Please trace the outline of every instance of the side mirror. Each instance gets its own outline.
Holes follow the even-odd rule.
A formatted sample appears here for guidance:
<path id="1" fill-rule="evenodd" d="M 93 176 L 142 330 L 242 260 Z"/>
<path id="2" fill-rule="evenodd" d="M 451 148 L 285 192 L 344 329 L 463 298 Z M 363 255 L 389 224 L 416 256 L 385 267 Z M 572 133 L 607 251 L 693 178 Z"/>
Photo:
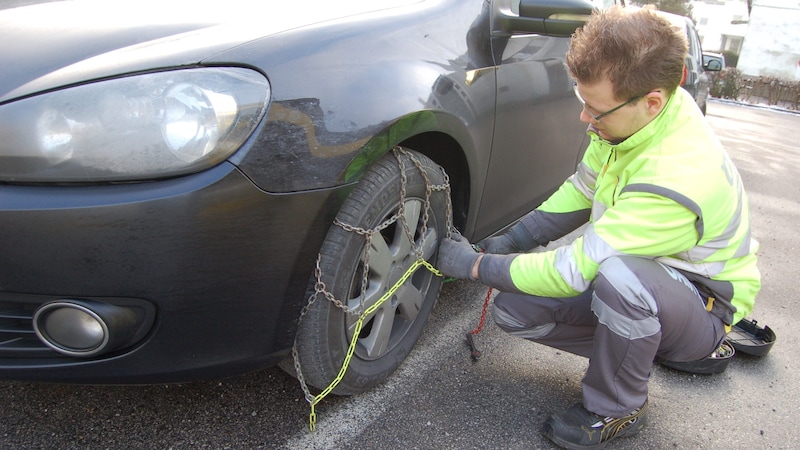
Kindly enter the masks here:
<path id="1" fill-rule="evenodd" d="M 720 71 L 724 68 L 725 62 L 724 57 L 720 55 L 704 53 L 703 56 L 703 67 L 705 71 Z"/>
<path id="2" fill-rule="evenodd" d="M 597 8 L 593 0 L 520 0 L 518 11 L 514 11 L 509 0 L 497 0 L 497 3 L 505 4 L 498 9 L 496 21 L 499 28 L 513 34 L 541 34 L 551 36 L 569 37 L 590 18 L 592 14 Z"/>

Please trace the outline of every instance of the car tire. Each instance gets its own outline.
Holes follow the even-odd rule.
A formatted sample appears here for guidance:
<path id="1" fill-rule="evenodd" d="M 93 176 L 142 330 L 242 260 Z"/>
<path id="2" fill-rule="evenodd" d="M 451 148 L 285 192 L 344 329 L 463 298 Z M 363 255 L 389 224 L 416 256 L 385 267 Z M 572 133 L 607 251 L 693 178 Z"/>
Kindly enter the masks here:
<path id="1" fill-rule="evenodd" d="M 354 188 L 337 215 L 337 223 L 331 226 L 319 254 L 319 280 L 312 276 L 312 283 L 318 288 L 309 294 L 311 301 L 300 321 L 295 342 L 295 349 L 303 378 L 308 385 L 321 389 L 327 388 L 341 370 L 358 318 L 357 311 L 363 311 L 377 302 L 397 281 L 418 258 L 414 248 L 420 249 L 422 258 L 432 263 L 437 253 L 439 238 L 446 235 L 449 219 L 448 190 L 428 190 L 429 186 L 443 186 L 445 182 L 442 169 L 427 157 L 415 152 L 396 150 L 377 161 Z M 421 265 L 388 300 L 364 320 L 355 350 L 344 376 L 332 392 L 341 395 L 352 395 L 370 389 L 390 376 L 407 356 L 419 338 L 438 297 L 443 279 Z M 365 295 L 361 295 L 364 264 L 365 235 L 354 230 L 370 230 L 378 228 L 398 212 L 403 198 L 404 214 L 414 241 L 412 246 L 407 233 L 399 221 L 374 234 L 368 255 L 368 281 Z M 324 283 L 325 290 L 348 307 L 348 314 L 319 292 L 320 282 Z M 294 362 L 290 359 L 281 365 L 290 373 L 296 376 Z M 425 216 L 426 192 L 430 202 L 429 213 Z"/>

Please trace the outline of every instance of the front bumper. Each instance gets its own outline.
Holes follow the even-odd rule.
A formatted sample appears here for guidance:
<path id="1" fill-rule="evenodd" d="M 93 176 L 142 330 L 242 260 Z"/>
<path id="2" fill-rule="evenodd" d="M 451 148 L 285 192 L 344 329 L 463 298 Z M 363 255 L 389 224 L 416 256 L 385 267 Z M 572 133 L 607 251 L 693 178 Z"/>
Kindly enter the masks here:
<path id="1" fill-rule="evenodd" d="M 291 347 L 297 316 L 305 300 L 305 293 L 319 247 L 343 197 L 337 189 L 275 195 L 261 191 L 228 162 L 210 170 L 174 180 L 107 186 L 0 186 L 0 378 L 83 383 L 161 383 L 215 378 L 240 373 L 277 362 Z M 46 347 L 33 333 L 31 314 L 41 304 L 62 298 L 152 306 L 155 318 L 135 344 L 113 352 L 87 358 L 68 357 Z"/>

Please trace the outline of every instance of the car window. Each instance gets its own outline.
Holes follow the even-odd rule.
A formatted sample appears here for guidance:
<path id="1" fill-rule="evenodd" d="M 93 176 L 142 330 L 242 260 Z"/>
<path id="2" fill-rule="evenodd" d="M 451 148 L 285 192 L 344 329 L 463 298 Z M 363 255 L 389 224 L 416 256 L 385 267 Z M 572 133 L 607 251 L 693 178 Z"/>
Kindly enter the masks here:
<path id="1" fill-rule="evenodd" d="M 702 66 L 696 63 L 702 60 L 702 51 L 700 45 L 700 40 L 697 31 L 692 27 L 690 27 L 688 32 L 689 42 L 689 52 L 692 58 L 692 64 L 699 66 L 694 68 L 702 71 Z"/>

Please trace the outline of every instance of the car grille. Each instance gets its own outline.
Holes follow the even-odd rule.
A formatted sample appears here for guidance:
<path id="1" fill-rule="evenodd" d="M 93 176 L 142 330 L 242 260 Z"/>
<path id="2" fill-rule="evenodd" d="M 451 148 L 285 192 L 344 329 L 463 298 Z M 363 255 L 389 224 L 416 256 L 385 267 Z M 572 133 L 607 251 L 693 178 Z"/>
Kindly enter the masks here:
<path id="1" fill-rule="evenodd" d="M 0 300 L 0 358 L 30 358 L 59 357 L 59 354 L 48 347 L 36 337 L 33 327 L 33 316 L 36 309 L 44 302 L 53 299 L 49 298 L 45 299 L 27 296 L 14 296 L 8 299 L 5 293 Z"/>

